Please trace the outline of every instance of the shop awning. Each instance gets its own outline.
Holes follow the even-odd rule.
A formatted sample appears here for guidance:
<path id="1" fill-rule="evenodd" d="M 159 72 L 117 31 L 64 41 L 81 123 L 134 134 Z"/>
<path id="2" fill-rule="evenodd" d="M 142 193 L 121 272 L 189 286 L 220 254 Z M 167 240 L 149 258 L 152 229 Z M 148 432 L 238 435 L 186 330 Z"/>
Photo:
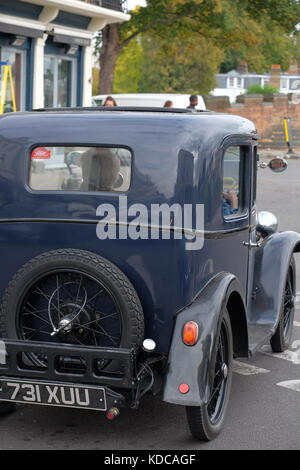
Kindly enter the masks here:
<path id="1" fill-rule="evenodd" d="M 54 42 L 65 44 L 69 44 L 73 45 L 75 44 L 81 46 L 90 46 L 91 44 L 91 39 L 74 36 L 65 35 L 61 34 L 54 34 L 53 39 Z"/>
<path id="2" fill-rule="evenodd" d="M 44 34 L 44 31 L 40 29 L 36 29 L 19 26 L 13 24 L 9 24 L 0 22 L 0 32 L 2 32 L 14 35 L 19 35 L 34 38 L 42 38 Z"/>

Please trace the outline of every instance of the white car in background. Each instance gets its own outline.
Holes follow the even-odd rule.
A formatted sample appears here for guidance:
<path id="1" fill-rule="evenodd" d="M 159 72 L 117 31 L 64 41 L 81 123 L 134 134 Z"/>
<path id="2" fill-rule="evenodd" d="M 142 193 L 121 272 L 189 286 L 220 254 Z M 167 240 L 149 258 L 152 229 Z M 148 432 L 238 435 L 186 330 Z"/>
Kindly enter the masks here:
<path id="1" fill-rule="evenodd" d="M 118 106 L 143 107 L 163 107 L 166 101 L 169 100 L 173 102 L 175 108 L 186 108 L 190 105 L 189 99 L 190 95 L 186 94 L 150 94 L 141 93 L 137 94 L 111 94 L 116 101 Z M 98 95 L 93 97 L 93 102 L 94 106 L 102 106 L 105 100 L 108 95 Z M 200 96 L 198 96 L 198 105 L 195 109 L 201 110 L 205 110 L 206 108 L 203 98 Z"/>

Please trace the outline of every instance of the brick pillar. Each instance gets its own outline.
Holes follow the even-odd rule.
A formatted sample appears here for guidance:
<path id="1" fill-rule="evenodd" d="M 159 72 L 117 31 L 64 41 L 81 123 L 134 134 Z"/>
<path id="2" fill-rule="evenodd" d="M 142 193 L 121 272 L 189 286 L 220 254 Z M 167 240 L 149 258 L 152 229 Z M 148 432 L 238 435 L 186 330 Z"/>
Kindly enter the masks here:
<path id="1" fill-rule="evenodd" d="M 290 65 L 288 72 L 291 75 L 298 75 L 298 62 L 295 60 L 291 62 Z"/>
<path id="2" fill-rule="evenodd" d="M 273 64 L 270 71 L 271 75 L 269 83 L 269 85 L 277 88 L 279 92 L 280 88 L 280 84 L 281 66 L 278 64 Z"/>

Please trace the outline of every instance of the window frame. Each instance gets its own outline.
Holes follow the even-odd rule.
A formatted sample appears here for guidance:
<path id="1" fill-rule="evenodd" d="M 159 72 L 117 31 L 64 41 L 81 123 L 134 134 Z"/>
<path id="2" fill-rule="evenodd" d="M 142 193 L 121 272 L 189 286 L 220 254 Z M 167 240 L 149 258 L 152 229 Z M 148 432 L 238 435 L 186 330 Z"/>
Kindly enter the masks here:
<path id="1" fill-rule="evenodd" d="M 222 193 L 224 188 L 223 186 L 225 155 L 229 148 L 234 147 L 239 147 L 240 149 L 244 148 L 244 159 L 240 158 L 240 161 L 243 160 L 243 164 L 239 166 L 239 193 L 242 184 L 243 191 L 242 196 L 242 211 L 239 210 L 237 213 L 226 216 L 223 214 L 222 205 L 221 206 L 221 216 L 224 224 L 228 224 L 233 223 L 239 221 L 248 220 L 250 211 L 249 213 L 250 200 L 251 196 L 250 194 L 251 190 L 252 179 L 251 172 L 252 174 L 251 151 L 252 145 L 248 140 L 243 142 L 240 140 L 233 139 L 225 143 L 227 144 L 222 149 L 222 163 L 221 167 L 222 177 Z"/>
<path id="2" fill-rule="evenodd" d="M 26 191 L 32 194 L 51 194 L 56 195 L 60 194 L 67 195 L 80 195 L 93 196 L 97 195 L 99 196 L 104 195 L 118 196 L 122 194 L 127 194 L 131 190 L 133 182 L 134 154 L 133 149 L 127 145 L 113 144 L 108 144 L 74 143 L 75 142 L 69 143 L 40 143 L 42 142 L 31 145 L 26 153 L 26 157 L 25 162 L 26 166 L 25 170 L 26 174 L 25 179 L 25 187 Z M 30 186 L 31 164 L 31 154 L 33 150 L 40 147 L 74 147 L 97 148 L 105 148 L 112 149 L 110 148 L 124 149 L 129 151 L 131 155 L 131 164 L 130 183 L 128 189 L 125 191 L 84 191 L 74 190 L 56 189 L 52 190 L 46 189 L 34 189 Z"/>
<path id="3" fill-rule="evenodd" d="M 26 50 L 12 46 L 6 45 L 2 45 L 0 48 L 0 56 L 1 60 L 6 61 L 3 57 L 3 53 L 10 52 L 20 54 L 21 60 L 21 64 L 20 73 L 21 77 L 20 92 L 20 109 L 17 111 L 24 111 L 26 108 L 26 98 L 27 76 L 27 57 Z M 14 81 L 15 94 L 17 85 Z"/>

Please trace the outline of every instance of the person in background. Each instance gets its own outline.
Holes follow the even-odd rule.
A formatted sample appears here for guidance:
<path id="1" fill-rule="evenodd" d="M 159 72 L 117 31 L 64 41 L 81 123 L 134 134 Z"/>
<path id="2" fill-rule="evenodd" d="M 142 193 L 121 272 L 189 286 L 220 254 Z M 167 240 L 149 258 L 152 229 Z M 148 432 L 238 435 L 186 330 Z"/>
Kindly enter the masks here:
<path id="1" fill-rule="evenodd" d="M 189 99 L 190 101 L 190 105 L 186 108 L 189 109 L 196 109 L 196 107 L 198 104 L 198 97 L 195 95 L 191 95 Z"/>
<path id="2" fill-rule="evenodd" d="M 107 96 L 103 105 L 105 107 L 113 107 L 117 106 L 117 104 L 115 100 L 112 96 Z"/>
<path id="3" fill-rule="evenodd" d="M 164 108 L 173 108 L 174 106 L 173 101 L 169 100 L 167 100 L 164 104 Z"/>

